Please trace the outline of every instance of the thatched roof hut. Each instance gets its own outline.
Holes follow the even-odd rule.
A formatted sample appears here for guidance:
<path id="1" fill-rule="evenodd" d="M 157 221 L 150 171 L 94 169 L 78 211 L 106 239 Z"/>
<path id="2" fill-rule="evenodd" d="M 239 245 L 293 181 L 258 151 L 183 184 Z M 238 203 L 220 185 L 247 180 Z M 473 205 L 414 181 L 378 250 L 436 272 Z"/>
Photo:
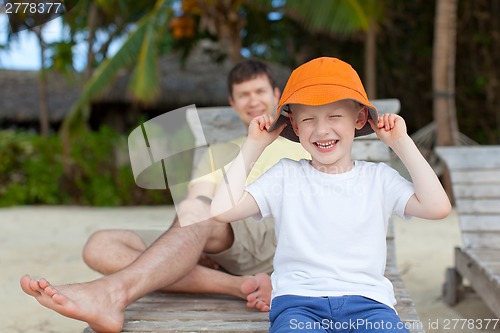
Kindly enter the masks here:
<path id="1" fill-rule="evenodd" d="M 39 78 L 40 73 L 36 71 L 22 71 L 0 70 L 0 124 L 24 124 L 37 123 L 39 118 L 38 94 Z M 71 106 L 77 99 L 81 91 L 82 87 L 81 81 L 67 78 L 60 73 L 50 72 L 48 75 L 48 84 L 47 89 L 48 101 L 50 112 L 49 117 L 51 123 L 60 123 Z"/>
<path id="2" fill-rule="evenodd" d="M 125 70 L 121 71 L 110 86 L 103 91 L 100 95 L 93 99 L 91 120 L 94 124 L 107 123 L 121 130 L 125 130 L 136 120 L 138 115 L 148 118 L 184 106 L 192 104 L 202 107 L 227 105 L 227 98 L 226 77 L 232 66 L 228 61 L 216 63 L 207 51 L 201 47 L 194 50 L 186 61 L 182 63 L 180 55 L 176 53 L 167 55 L 161 58 L 158 65 L 161 79 L 161 89 L 160 96 L 153 102 L 144 105 L 135 103 L 127 88 L 131 72 Z M 39 118 L 38 99 L 38 72 L 30 71 L 0 71 L 0 125 L 23 124 L 36 124 Z M 69 79 L 60 74 L 51 72 L 48 79 L 49 118 L 53 126 L 60 124 L 64 117 L 78 97 L 83 85 L 81 78 Z M 290 73 L 290 69 L 277 65 L 271 65 L 281 88 L 283 87 Z"/>

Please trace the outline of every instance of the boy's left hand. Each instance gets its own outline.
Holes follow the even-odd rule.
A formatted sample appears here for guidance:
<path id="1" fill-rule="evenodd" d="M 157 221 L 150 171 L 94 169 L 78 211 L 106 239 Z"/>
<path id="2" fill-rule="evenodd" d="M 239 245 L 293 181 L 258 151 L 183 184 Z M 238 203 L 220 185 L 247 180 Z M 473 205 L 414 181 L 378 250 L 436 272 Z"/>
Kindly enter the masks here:
<path id="1" fill-rule="evenodd" d="M 383 114 L 378 118 L 378 122 L 376 126 L 372 119 L 368 120 L 372 128 L 380 140 L 390 147 L 392 147 L 398 140 L 407 135 L 407 131 L 406 124 L 404 120 L 401 116 L 394 114 Z"/>

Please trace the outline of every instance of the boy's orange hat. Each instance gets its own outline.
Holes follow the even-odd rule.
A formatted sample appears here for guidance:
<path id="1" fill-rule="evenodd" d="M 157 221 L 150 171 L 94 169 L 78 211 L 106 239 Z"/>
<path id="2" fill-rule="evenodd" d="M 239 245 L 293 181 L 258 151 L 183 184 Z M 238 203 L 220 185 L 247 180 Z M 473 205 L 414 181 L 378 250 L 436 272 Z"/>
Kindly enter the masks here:
<path id="1" fill-rule="evenodd" d="M 293 71 L 286 85 L 280 100 L 276 113 L 274 122 L 268 131 L 272 131 L 281 126 L 285 121 L 287 125 L 280 135 L 292 141 L 299 142 L 299 138 L 293 131 L 289 118 L 289 104 L 301 104 L 315 106 L 322 105 L 345 99 L 351 99 L 356 101 L 367 107 L 369 111 L 369 115 L 376 124 L 378 119 L 378 114 L 377 110 L 369 101 L 361 81 L 356 71 L 347 63 L 336 58 L 324 57 L 320 57 L 312 60 L 300 66 Z M 355 131 L 355 136 L 360 136 L 374 133 L 367 121 L 364 127 Z"/>

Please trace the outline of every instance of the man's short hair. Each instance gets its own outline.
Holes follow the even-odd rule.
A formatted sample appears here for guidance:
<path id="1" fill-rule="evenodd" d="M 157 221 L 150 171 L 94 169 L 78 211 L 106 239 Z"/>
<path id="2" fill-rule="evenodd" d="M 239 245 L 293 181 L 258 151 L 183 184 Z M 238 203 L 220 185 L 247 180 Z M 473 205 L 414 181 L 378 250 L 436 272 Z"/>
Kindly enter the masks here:
<path id="1" fill-rule="evenodd" d="M 233 85 L 242 83 L 253 79 L 259 76 L 264 75 L 267 77 L 273 89 L 277 87 L 276 81 L 272 72 L 271 68 L 265 63 L 261 61 L 255 60 L 244 60 L 233 67 L 228 76 L 227 83 L 229 95 L 232 96 L 233 90 Z"/>

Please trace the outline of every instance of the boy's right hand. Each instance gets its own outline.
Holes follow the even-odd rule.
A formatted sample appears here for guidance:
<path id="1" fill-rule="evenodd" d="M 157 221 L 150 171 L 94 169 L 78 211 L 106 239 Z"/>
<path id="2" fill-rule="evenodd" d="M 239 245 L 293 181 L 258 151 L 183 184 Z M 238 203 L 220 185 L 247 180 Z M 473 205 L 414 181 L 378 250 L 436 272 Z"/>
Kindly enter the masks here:
<path id="1" fill-rule="evenodd" d="M 406 124 L 404 120 L 401 116 L 394 114 L 382 114 L 378 119 L 377 125 L 374 123 L 372 119 L 367 119 L 371 127 L 381 141 L 393 149 L 396 143 L 403 137 L 407 137 L 407 133 Z"/>
<path id="2" fill-rule="evenodd" d="M 257 143 L 265 148 L 275 140 L 279 135 L 286 125 L 285 123 L 279 128 L 271 132 L 268 131 L 274 120 L 270 115 L 266 114 L 254 118 L 250 123 L 248 133 L 248 138 Z"/>

